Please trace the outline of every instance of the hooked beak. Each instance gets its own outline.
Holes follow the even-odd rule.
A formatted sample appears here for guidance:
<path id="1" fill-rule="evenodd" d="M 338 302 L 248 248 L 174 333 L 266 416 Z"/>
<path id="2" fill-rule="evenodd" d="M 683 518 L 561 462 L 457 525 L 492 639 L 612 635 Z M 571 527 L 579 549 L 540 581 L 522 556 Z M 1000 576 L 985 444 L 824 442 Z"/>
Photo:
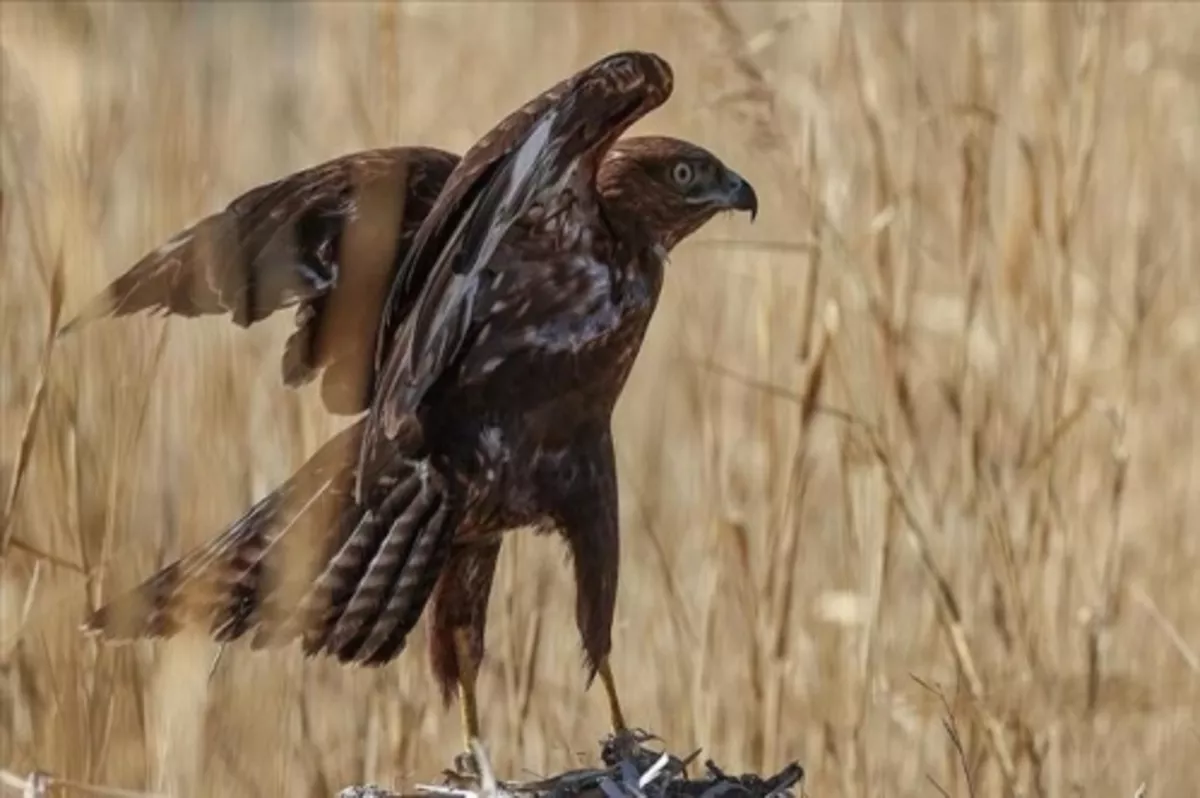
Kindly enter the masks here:
<path id="1" fill-rule="evenodd" d="M 751 221 L 755 220 L 758 208 L 758 200 L 754 189 L 750 183 L 741 176 L 729 169 L 726 174 L 722 193 L 726 207 L 732 210 L 749 212 Z"/>

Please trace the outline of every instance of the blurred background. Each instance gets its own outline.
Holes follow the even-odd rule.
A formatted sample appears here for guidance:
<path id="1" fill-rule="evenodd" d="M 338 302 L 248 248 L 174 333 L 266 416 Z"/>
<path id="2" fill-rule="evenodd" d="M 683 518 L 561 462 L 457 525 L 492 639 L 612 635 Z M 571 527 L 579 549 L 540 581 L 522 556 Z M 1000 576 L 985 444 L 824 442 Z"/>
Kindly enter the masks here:
<path id="1" fill-rule="evenodd" d="M 148 250 L 249 187 L 366 146 L 425 143 L 461 151 L 516 105 L 612 49 L 648 48 L 674 64 L 676 96 L 635 130 L 680 135 L 710 148 L 758 187 L 759 221 L 718 220 L 674 253 L 661 306 L 617 414 L 624 549 L 613 662 L 631 722 L 659 733 L 678 754 L 700 746 L 727 770 L 775 770 L 794 757 L 806 765 L 810 795 L 1116 795 L 1183 796 L 1200 778 L 1200 434 L 1194 406 L 1200 393 L 1200 12 L 1188 4 L 550 3 L 5 2 L 0 5 L 0 546 L 0 768 L 170 795 L 326 795 L 363 779 L 396 786 L 435 778 L 459 747 L 458 713 L 444 710 L 430 680 L 422 625 L 398 663 L 372 671 L 234 644 L 222 652 L 202 637 L 101 648 L 76 631 L 87 610 L 215 533 L 292 472 L 336 427 L 312 389 L 293 394 L 280 385 L 278 361 L 291 313 L 244 331 L 221 319 L 104 321 L 49 347 L 48 332 Z M 500 774 L 515 777 L 591 762 L 608 723 L 600 687 L 584 692 L 570 577 L 560 540 L 517 533 L 507 541 L 493 595 L 481 694 L 484 731 Z"/>

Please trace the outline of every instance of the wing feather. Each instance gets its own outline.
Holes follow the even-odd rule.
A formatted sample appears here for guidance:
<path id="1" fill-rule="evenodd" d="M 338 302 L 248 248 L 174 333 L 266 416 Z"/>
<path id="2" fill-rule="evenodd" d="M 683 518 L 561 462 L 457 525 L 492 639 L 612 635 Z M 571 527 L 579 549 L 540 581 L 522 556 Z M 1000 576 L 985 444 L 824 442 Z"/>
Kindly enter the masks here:
<path id="1" fill-rule="evenodd" d="M 222 210 L 190 226 L 148 254 L 110 284 L 58 333 L 62 336 L 96 319 L 144 312 L 185 316 L 228 315 L 234 323 L 246 328 L 285 308 L 297 305 L 297 329 L 286 344 L 282 362 L 283 382 L 293 387 L 309 382 L 324 368 L 322 399 L 333 412 L 356 414 L 368 405 L 377 327 L 388 289 L 416 233 L 458 160 L 452 153 L 426 147 L 396 147 L 348 154 L 247 191 Z M 421 284 L 421 275 L 408 275 L 408 283 Z"/>
<path id="2" fill-rule="evenodd" d="M 512 226 L 537 202 L 548 203 L 569 181 L 573 192 L 595 194 L 594 171 L 607 149 L 626 128 L 670 97 L 673 76 L 667 63 L 651 53 L 625 52 L 608 56 L 552 87 L 506 118 L 463 156 L 417 233 L 386 304 L 375 352 L 376 379 L 358 472 L 358 496 L 381 455 L 380 444 L 399 435 L 426 393 L 457 357 L 473 318 L 479 277 Z M 429 275 L 418 291 L 404 281 L 413 274 Z"/>

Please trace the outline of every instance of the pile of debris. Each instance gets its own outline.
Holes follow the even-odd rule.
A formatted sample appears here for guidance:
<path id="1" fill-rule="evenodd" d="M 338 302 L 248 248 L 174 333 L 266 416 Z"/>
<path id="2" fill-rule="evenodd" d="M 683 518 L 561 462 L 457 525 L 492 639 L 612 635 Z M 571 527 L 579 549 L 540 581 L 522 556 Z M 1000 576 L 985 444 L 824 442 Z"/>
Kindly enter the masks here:
<path id="1" fill-rule="evenodd" d="M 706 773 L 691 779 L 686 771 L 699 755 L 699 750 L 682 759 L 663 751 L 654 750 L 645 744 L 658 738 L 641 731 L 631 731 L 610 737 L 602 742 L 602 767 L 572 770 L 540 780 L 523 782 L 504 782 L 497 779 L 482 747 L 474 745 L 474 756 L 461 756 L 454 771 L 445 771 L 445 783 L 441 785 L 417 785 L 414 793 L 395 793 L 373 785 L 346 787 L 336 798 L 531 798 L 795 798 L 791 789 L 802 781 L 805 771 L 795 761 L 775 775 L 766 778 L 753 774 L 734 776 L 726 774 L 710 760 L 704 762 Z"/>

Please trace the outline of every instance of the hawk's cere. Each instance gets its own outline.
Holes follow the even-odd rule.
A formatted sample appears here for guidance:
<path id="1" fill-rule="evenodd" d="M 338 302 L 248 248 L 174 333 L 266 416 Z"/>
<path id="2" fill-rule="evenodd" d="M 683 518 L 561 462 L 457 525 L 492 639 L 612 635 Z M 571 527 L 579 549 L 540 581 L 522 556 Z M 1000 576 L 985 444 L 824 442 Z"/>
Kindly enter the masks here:
<path id="1" fill-rule="evenodd" d="M 283 307 L 298 303 L 297 325 L 284 353 L 284 378 L 292 386 L 324 372 L 322 397 L 335 413 L 367 413 L 319 450 L 299 471 L 210 543 L 186 555 L 92 615 L 87 627 L 110 639 L 170 635 L 186 623 L 202 623 L 220 641 L 249 636 L 254 647 L 301 639 L 305 654 L 327 653 L 345 662 L 382 665 L 398 655 L 421 614 L 428 615 L 432 666 L 447 698 L 460 689 L 467 735 L 478 735 L 472 683 L 483 654 L 487 603 L 503 532 L 525 526 L 561 532 L 571 552 L 577 588 L 576 616 L 589 673 L 602 675 L 616 727 L 624 725 L 607 661 L 618 579 L 618 503 L 610 419 L 658 300 L 668 252 L 722 210 L 758 211 L 752 187 L 711 153 L 693 144 L 665 137 L 618 137 L 671 95 L 673 75 L 666 61 L 650 53 L 626 52 L 608 56 L 549 89 L 504 119 L 461 158 L 432 148 L 400 148 L 353 154 L 255 189 L 145 257 L 86 309 L 79 320 L 153 309 L 186 315 L 230 313 L 238 324 L 249 325 Z"/>

